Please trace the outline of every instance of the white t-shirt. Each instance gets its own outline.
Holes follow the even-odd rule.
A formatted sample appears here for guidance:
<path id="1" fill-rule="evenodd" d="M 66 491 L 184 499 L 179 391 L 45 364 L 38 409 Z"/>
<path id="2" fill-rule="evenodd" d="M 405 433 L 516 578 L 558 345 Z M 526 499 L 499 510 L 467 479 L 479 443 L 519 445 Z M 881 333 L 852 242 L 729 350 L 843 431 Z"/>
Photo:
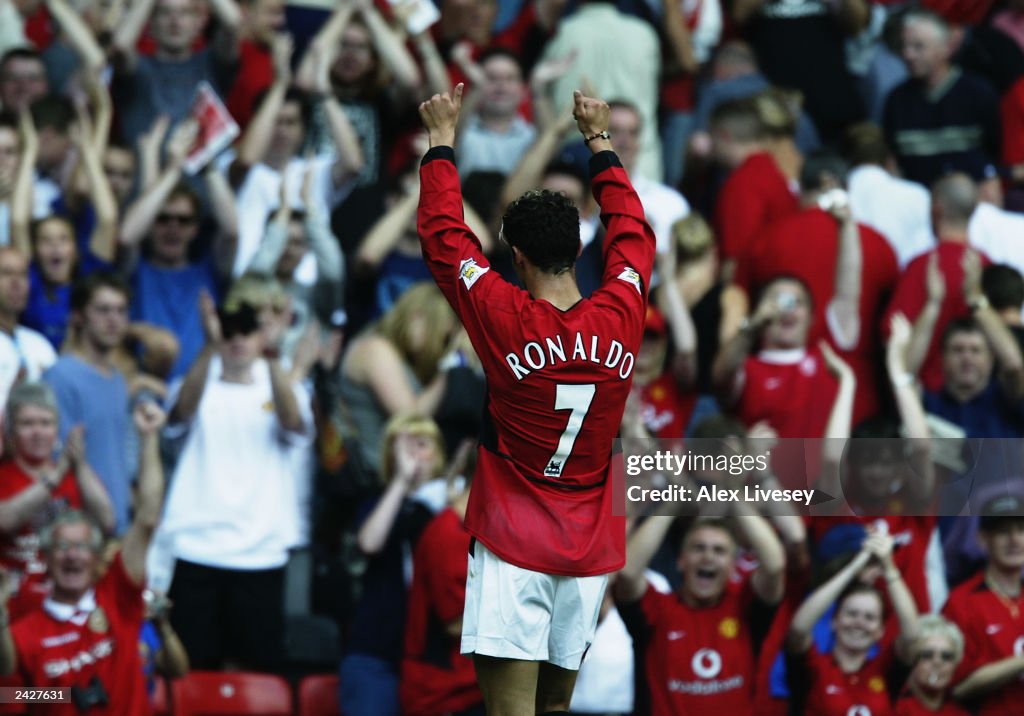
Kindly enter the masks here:
<path id="1" fill-rule="evenodd" d="M 24 369 L 24 380 L 34 381 L 39 380 L 44 372 L 56 362 L 58 357 L 50 342 L 40 333 L 32 329 L 17 325 L 13 336 L 0 331 L 0 404 L 5 404 L 11 388 Z"/>
<path id="2" fill-rule="evenodd" d="M 646 217 L 656 237 L 656 252 L 665 253 L 670 250 L 672 238 L 672 227 L 675 222 L 687 216 L 690 212 L 689 204 L 679 192 L 662 183 L 651 180 L 641 175 L 630 178 L 644 208 Z"/>
<path id="3" fill-rule="evenodd" d="M 299 383 L 292 386 L 306 428 L 302 434 L 283 431 L 275 414 L 267 362 L 260 360 L 253 366 L 253 384 L 228 383 L 221 380 L 222 364 L 217 356 L 211 362 L 205 390 L 196 414 L 188 426 L 170 426 L 169 436 L 187 427 L 188 434 L 172 479 L 161 530 L 170 536 L 175 557 L 207 566 L 230 569 L 272 569 L 285 565 L 289 549 L 301 543 L 304 523 L 300 505 L 308 499 L 310 475 L 303 470 L 313 434 L 309 394 Z M 173 404 L 180 384 L 173 390 L 169 402 Z"/>
<path id="4" fill-rule="evenodd" d="M 237 195 L 237 205 L 239 226 L 238 245 L 233 268 L 233 275 L 237 277 L 246 270 L 261 245 L 271 213 L 279 207 L 282 173 L 260 162 L 252 167 Z M 355 185 L 354 180 L 346 181 L 342 187 L 333 187 L 332 168 L 337 159 L 332 155 L 323 155 L 309 160 L 296 157 L 291 160 L 283 173 L 288 185 L 289 204 L 293 207 L 302 207 L 301 190 L 307 168 L 312 167 L 313 175 L 313 195 L 321 204 L 322 215 L 329 216 L 332 209 L 344 199 Z M 316 262 L 312 252 L 308 252 L 296 270 L 295 278 L 300 284 L 309 285 L 316 281 Z"/>
<path id="5" fill-rule="evenodd" d="M 917 256 L 933 248 L 936 243 L 931 227 L 930 208 L 930 194 L 923 186 L 891 175 L 880 166 L 864 165 L 854 169 L 848 176 L 848 190 L 852 212 L 857 221 L 870 227 L 882 234 L 889 242 L 895 252 L 901 269 Z"/>

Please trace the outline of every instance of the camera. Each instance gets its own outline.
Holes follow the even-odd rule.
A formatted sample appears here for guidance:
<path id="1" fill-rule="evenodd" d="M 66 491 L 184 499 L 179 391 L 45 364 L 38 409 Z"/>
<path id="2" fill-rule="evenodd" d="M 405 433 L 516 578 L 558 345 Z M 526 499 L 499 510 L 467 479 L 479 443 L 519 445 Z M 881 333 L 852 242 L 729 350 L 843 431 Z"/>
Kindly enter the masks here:
<path id="1" fill-rule="evenodd" d="M 101 681 L 98 676 L 94 676 L 89 682 L 88 686 L 75 685 L 70 688 L 70 693 L 71 699 L 79 712 L 83 713 L 88 711 L 95 707 L 100 707 L 109 705 L 109 698 Z"/>

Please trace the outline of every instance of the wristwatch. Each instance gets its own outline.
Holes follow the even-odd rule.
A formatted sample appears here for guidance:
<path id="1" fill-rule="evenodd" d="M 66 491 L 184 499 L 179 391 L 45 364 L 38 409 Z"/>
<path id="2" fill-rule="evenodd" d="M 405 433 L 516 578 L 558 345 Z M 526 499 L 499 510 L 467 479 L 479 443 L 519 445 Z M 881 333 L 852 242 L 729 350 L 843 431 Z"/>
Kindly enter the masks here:
<path id="1" fill-rule="evenodd" d="M 968 304 L 971 313 L 975 313 L 979 311 L 990 307 L 990 302 L 985 294 L 980 294 L 979 296 L 969 301 Z"/>

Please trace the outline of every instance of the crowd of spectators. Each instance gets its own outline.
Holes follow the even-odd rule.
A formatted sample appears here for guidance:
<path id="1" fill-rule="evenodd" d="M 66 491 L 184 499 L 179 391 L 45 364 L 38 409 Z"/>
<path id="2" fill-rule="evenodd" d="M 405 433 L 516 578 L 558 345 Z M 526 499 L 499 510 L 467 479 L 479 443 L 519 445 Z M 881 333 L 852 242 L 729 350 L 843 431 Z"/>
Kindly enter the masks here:
<path id="1" fill-rule="evenodd" d="M 462 526 L 486 397 L 485 378 L 467 336 L 428 272 L 417 239 L 418 163 L 426 148 L 415 108 L 433 94 L 468 84 L 455 148 L 469 223 L 498 272 L 517 281 L 499 232 L 504 208 L 526 189 L 563 191 L 579 209 L 582 247 L 575 274 L 585 296 L 600 284 L 603 232 L 570 108 L 573 88 L 609 101 L 611 139 L 641 199 L 658 243 L 657 272 L 621 436 L 773 453 L 769 469 L 740 476 L 694 469 L 680 479 L 691 488 L 745 484 L 814 487 L 833 498 L 805 517 L 739 503 L 710 516 L 650 514 L 632 505 L 627 566 L 613 578 L 575 693 L 574 714 L 804 714 L 850 716 L 1018 712 L 1024 692 L 1024 4 L 1021 0 L 332 0 L 0 0 L 0 395 L 5 439 L 0 467 L 0 668 L 6 685 L 71 685 L 77 709 L 143 714 L 154 675 L 236 668 L 285 674 L 338 669 L 342 712 L 351 716 L 483 714 L 471 660 L 458 654 L 469 536 Z M 194 156 L 209 130 L 192 111 L 201 87 L 212 87 L 240 128 L 234 144 L 202 164 Z"/>

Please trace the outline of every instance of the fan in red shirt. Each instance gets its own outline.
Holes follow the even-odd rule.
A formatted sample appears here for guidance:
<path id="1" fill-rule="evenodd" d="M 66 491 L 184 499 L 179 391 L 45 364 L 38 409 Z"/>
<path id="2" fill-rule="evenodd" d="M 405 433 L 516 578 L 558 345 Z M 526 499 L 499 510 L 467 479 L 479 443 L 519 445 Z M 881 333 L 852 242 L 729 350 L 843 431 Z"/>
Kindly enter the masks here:
<path id="1" fill-rule="evenodd" d="M 887 330 L 894 312 L 903 313 L 913 324 L 924 311 L 936 311 L 935 327 L 920 369 L 920 377 L 926 390 L 937 391 L 942 389 L 944 382 L 940 342 L 948 323 L 954 319 L 968 316 L 971 310 L 959 289 L 964 283 L 963 261 L 968 249 L 968 224 L 977 204 L 978 198 L 976 185 L 966 174 L 951 174 L 936 182 L 932 190 L 932 220 L 939 243 L 936 248 L 915 258 L 905 269 L 898 282 L 882 323 L 883 330 Z M 926 279 L 930 264 L 934 259 L 948 289 L 937 303 L 931 300 Z M 987 258 L 982 257 L 984 266 L 990 262 Z"/>
<path id="2" fill-rule="evenodd" d="M 452 147 L 463 87 L 457 84 L 453 97 L 438 94 L 419 108 L 432 145 L 422 163 L 418 226 L 425 258 L 433 276 L 465 326 L 485 370 L 489 393 L 466 527 L 475 539 L 471 556 L 462 649 L 474 654 L 478 678 L 490 712 L 514 715 L 568 710 L 576 671 L 593 636 L 608 574 L 624 564 L 624 518 L 613 516 L 610 471 L 613 442 L 622 417 L 642 334 L 656 243 L 640 203 L 606 133 L 611 112 L 606 102 L 575 93 L 574 117 L 591 153 L 592 188 L 606 228 L 602 285 L 588 300 L 581 297 L 572 268 L 580 249 L 578 211 L 564 195 L 542 190 L 527 193 L 507 207 L 501 233 L 527 291 L 513 287 L 492 270 L 476 238 L 463 221 L 463 205 Z M 511 604 L 517 617 L 507 621 L 501 603 Z"/>
<path id="3" fill-rule="evenodd" d="M 7 572 L 12 592 L 10 610 L 13 620 L 40 605 L 48 590 L 46 582 L 46 566 L 39 551 L 38 531 L 66 509 L 84 509 L 107 534 L 113 531 L 115 519 L 109 497 L 99 478 L 84 459 L 83 431 L 80 426 L 70 432 L 60 459 L 54 461 L 54 453 L 58 440 L 59 415 L 56 400 L 51 389 L 44 383 L 21 383 L 11 391 L 6 410 L 13 454 L 0 466 L 0 564 Z"/>
<path id="4" fill-rule="evenodd" d="M 798 211 L 800 203 L 790 184 L 795 184 L 801 159 L 793 138 L 796 127 L 796 117 L 775 92 L 767 91 L 751 98 L 729 101 L 717 106 L 708 121 L 716 161 L 732 170 L 720 191 L 715 205 L 715 228 L 720 241 L 719 248 L 723 263 L 723 275 L 729 279 L 736 261 L 750 250 L 759 239 L 758 233 L 768 225 Z"/>
<path id="5" fill-rule="evenodd" d="M 468 500 L 469 484 L 451 503 L 450 507 L 436 516 L 425 529 L 417 545 L 413 560 L 413 579 L 409 594 L 400 690 L 401 711 L 409 716 L 445 716 L 477 711 L 484 701 L 478 686 L 472 660 L 459 652 L 459 637 L 461 633 L 467 575 L 467 555 L 471 539 L 463 524 Z"/>
<path id="6" fill-rule="evenodd" d="M 728 523 L 716 518 L 698 517 L 684 536 L 677 567 L 684 578 L 676 594 L 661 594 L 648 585 L 644 571 L 666 536 L 673 516 L 649 516 L 629 539 L 627 565 L 615 580 L 614 591 L 617 607 L 641 655 L 652 716 L 719 716 L 726 713 L 740 714 L 752 710 L 755 681 L 755 645 L 762 641 L 784 589 L 785 552 L 772 527 L 742 503 L 735 503 L 735 528 L 756 555 L 759 564 L 749 575 L 739 576 L 735 569 L 739 544 Z"/>
<path id="7" fill-rule="evenodd" d="M 1014 494 L 1005 494 L 990 500 L 982 507 L 979 523 L 979 537 L 988 555 L 988 563 L 978 574 L 954 590 L 943 613 L 962 630 L 965 641 L 964 659 L 957 670 L 954 696 L 971 705 L 979 716 L 998 716 L 1019 712 L 1024 698 L 1024 586 L 1021 575 L 1024 568 L 1024 497 Z"/>
<path id="8" fill-rule="evenodd" d="M 713 378 L 720 405 L 724 410 L 734 412 L 748 428 L 762 422 L 767 423 L 780 438 L 798 438 L 815 439 L 823 437 L 838 387 L 819 348 L 808 348 L 807 339 L 812 311 L 810 293 L 798 278 L 778 277 L 765 287 L 754 313 L 721 349 L 713 367 Z M 819 474 L 820 446 L 791 440 L 781 443 L 772 453 L 772 466 L 784 487 L 807 488 Z M 761 347 L 755 355 L 749 355 L 759 338 Z"/>
<path id="9" fill-rule="evenodd" d="M 957 626 L 940 616 L 929 614 L 920 618 L 918 625 L 919 635 L 912 648 L 912 661 L 914 665 L 903 694 L 895 705 L 893 716 L 968 716 L 968 712 L 959 704 L 947 697 L 954 671 L 963 657 L 965 638 Z"/>
<path id="10" fill-rule="evenodd" d="M 892 559 L 893 540 L 890 536 L 870 531 L 858 555 L 807 598 L 794 615 L 786 640 L 786 667 L 790 688 L 793 713 L 805 713 L 817 716 L 890 716 L 892 696 L 902 685 L 911 656 L 910 647 L 917 637 L 918 614 L 913 599 Z M 889 597 L 897 616 L 900 631 L 893 644 L 882 644 L 882 654 L 868 660 L 869 651 L 882 639 L 884 632 L 884 598 L 874 587 L 857 582 L 856 576 L 873 559 L 882 565 Z M 832 622 L 834 644 L 830 652 L 821 652 L 813 642 L 812 629 L 834 602 L 836 606 Z"/>
<path id="11" fill-rule="evenodd" d="M 242 37 L 239 44 L 238 65 L 233 82 L 225 100 L 225 106 L 243 131 L 256 111 L 256 103 L 260 95 L 272 85 L 274 77 L 274 67 L 271 49 L 276 35 L 284 30 L 286 22 L 284 0 L 250 0 L 239 4 L 242 14 Z"/>
<path id="12" fill-rule="evenodd" d="M 812 345 L 826 339 L 854 369 L 858 384 L 854 415 L 855 423 L 876 413 L 879 407 L 876 362 L 879 346 L 876 325 L 899 276 L 897 259 L 888 241 L 880 234 L 866 226 L 855 224 L 841 187 L 848 166 L 838 156 L 823 152 L 806 157 L 801 173 L 803 210 L 770 225 L 739 261 L 735 281 L 753 297 L 776 276 L 796 276 L 806 285 L 810 293 L 814 310 L 807 342 Z"/>
<path id="13" fill-rule="evenodd" d="M 680 440 L 685 434 L 696 405 L 698 394 L 691 389 L 696 366 L 695 340 L 680 348 L 677 340 L 670 343 L 668 334 L 669 326 L 664 315 L 652 304 L 647 307 L 644 328 L 643 341 L 637 356 L 634 378 L 635 386 L 640 389 L 639 401 L 640 419 L 650 436 L 666 440 Z M 691 321 L 687 318 L 689 328 L 684 329 L 687 336 L 695 337 Z M 669 357 L 670 345 L 673 349 L 673 355 Z M 683 304 L 680 311 L 687 312 Z"/>
<path id="14" fill-rule="evenodd" d="M 7 675 L 17 671 L 28 685 L 44 689 L 67 686 L 72 701 L 38 704 L 32 713 L 51 715 L 73 715 L 88 709 L 90 714 L 151 714 L 137 643 L 144 616 L 143 590 L 146 552 L 159 519 L 163 495 L 163 478 L 159 452 L 159 431 L 165 421 L 164 413 L 152 401 L 138 403 L 133 417 L 140 436 L 139 501 L 133 522 L 125 534 L 121 552 L 103 576 L 97 580 L 103 544 L 102 531 L 83 512 L 71 511 L 63 513 L 43 531 L 42 544 L 53 589 L 42 605 L 10 626 L 5 589 L 0 610 L 0 673 Z"/>

